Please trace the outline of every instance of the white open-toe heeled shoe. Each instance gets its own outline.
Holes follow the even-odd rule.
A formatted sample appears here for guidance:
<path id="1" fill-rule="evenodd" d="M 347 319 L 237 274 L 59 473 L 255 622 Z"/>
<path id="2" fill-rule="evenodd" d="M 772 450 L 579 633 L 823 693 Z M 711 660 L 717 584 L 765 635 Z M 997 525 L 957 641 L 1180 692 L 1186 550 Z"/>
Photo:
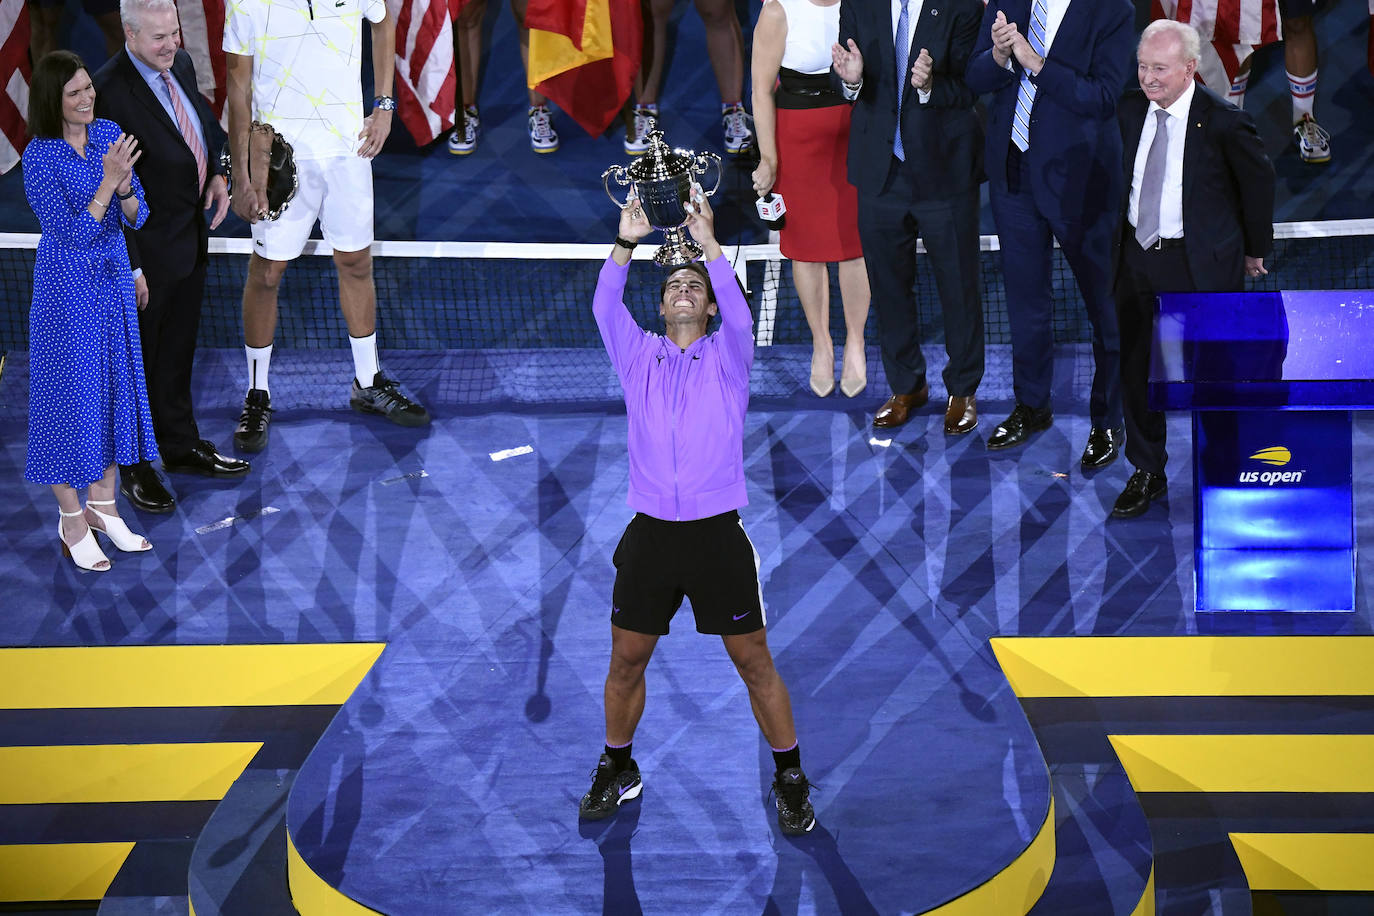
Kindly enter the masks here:
<path id="1" fill-rule="evenodd" d="M 58 534 L 64 556 L 71 558 L 78 568 L 90 571 L 107 571 L 111 565 L 110 561 L 100 549 L 89 525 L 82 538 L 73 544 L 68 544 L 63 536 L 61 519 L 59 519 Z M 80 511 L 71 513 L 59 510 L 60 516 L 70 518 L 82 517 L 84 513 Z"/>
<path id="2" fill-rule="evenodd" d="M 138 552 L 150 550 L 152 546 L 143 535 L 133 533 L 122 518 L 101 512 L 93 507 L 99 505 L 114 505 L 114 500 L 100 501 L 87 500 L 86 508 L 99 517 L 101 527 L 91 526 L 93 531 L 99 531 L 107 536 L 119 550 L 126 552 Z"/>

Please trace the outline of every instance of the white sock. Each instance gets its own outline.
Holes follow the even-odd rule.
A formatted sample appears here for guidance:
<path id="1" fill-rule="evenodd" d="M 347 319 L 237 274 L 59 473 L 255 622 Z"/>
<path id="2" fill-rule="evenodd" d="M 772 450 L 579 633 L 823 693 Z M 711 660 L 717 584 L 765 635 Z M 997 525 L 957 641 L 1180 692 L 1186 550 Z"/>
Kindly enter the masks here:
<path id="1" fill-rule="evenodd" d="M 258 389 L 270 393 L 268 378 L 273 345 L 269 344 L 265 347 L 259 348 L 245 346 L 247 359 L 250 389 Z"/>
<path id="2" fill-rule="evenodd" d="M 1313 117 L 1318 72 L 1315 68 L 1309 76 L 1299 76 L 1286 71 L 1292 99 L 1293 120 L 1295 124 L 1301 121 L 1304 115 Z"/>
<path id="3" fill-rule="evenodd" d="M 1249 72 L 1248 70 L 1238 74 L 1232 82 L 1227 95 L 1227 99 L 1238 107 L 1243 108 L 1245 95 L 1248 87 Z"/>
<path id="4" fill-rule="evenodd" d="M 350 341 L 355 368 L 355 377 L 361 387 L 371 387 L 379 370 L 376 346 L 376 336 L 375 332 L 364 337 L 350 337 Z"/>

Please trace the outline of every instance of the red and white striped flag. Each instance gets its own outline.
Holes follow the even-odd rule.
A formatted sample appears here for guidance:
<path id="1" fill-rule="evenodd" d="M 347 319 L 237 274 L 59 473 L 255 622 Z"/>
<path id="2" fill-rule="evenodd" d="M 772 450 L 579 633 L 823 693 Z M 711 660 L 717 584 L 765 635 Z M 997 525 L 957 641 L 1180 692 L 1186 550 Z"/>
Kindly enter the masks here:
<path id="1" fill-rule="evenodd" d="M 223 126 L 227 126 L 225 103 L 227 95 L 227 68 L 223 44 L 223 35 L 226 19 L 225 0 L 177 0 L 182 36 L 182 45 L 191 57 L 195 66 L 198 86 L 201 93 L 209 102 L 213 111 Z"/>
<path id="2" fill-rule="evenodd" d="M 0 146 L 0 175 L 18 163 L 27 140 L 26 133 L 29 82 L 31 73 L 28 57 L 30 35 L 27 3 L 20 0 L 13 2 L 0 2 L 0 90 Z"/>
<path id="3" fill-rule="evenodd" d="M 1191 25 L 1202 40 L 1202 57 L 1198 62 L 1197 75 L 1203 84 L 1225 95 L 1241 66 L 1256 48 L 1282 40 L 1283 36 L 1279 21 L 1278 0 L 1151 0 L 1150 19 L 1171 19 Z"/>
<path id="4" fill-rule="evenodd" d="M 425 146 L 453 126 L 455 114 L 455 67 L 448 0 L 387 0 L 388 15 L 395 18 L 396 68 L 395 92 L 398 115 L 417 145 Z"/>

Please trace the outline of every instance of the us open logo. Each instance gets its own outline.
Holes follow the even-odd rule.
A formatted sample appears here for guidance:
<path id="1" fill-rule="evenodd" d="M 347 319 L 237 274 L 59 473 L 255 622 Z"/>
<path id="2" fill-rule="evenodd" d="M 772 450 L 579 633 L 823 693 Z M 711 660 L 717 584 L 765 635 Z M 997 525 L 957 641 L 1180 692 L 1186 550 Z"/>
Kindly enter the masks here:
<path id="1" fill-rule="evenodd" d="M 1262 484 L 1270 486 L 1288 483 L 1301 483 L 1305 470 L 1259 471 L 1241 471 L 1237 482 L 1243 484 Z M 1274 467 L 1286 467 L 1292 459 L 1291 451 L 1282 445 L 1263 448 L 1249 456 L 1250 459 Z"/>

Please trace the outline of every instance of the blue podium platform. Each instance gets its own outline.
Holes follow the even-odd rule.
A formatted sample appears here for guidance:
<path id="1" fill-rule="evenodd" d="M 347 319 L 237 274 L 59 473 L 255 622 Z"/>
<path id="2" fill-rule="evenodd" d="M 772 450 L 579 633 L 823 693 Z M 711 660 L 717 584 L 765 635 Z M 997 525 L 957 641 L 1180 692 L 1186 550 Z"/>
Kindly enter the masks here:
<path id="1" fill-rule="evenodd" d="M 1196 609 L 1200 625 L 1209 617 L 1249 613 L 1288 615 L 1294 612 L 1347 614 L 1355 609 L 1355 521 L 1352 488 L 1352 410 L 1374 408 L 1374 290 L 1161 295 L 1148 388 L 1155 409 L 1193 411 Z"/>

